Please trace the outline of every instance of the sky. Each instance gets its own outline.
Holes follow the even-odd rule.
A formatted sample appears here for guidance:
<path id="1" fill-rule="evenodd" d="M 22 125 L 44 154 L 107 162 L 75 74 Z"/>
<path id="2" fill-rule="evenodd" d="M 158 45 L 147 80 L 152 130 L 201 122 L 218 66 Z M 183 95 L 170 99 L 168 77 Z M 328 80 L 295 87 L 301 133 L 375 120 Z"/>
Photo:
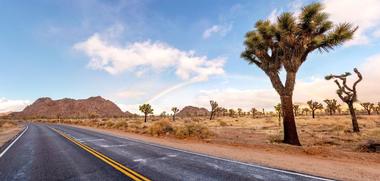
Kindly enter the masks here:
<path id="1" fill-rule="evenodd" d="M 253 29 L 255 22 L 262 19 L 276 20 L 277 16 L 284 12 L 299 13 L 301 7 L 316 1 L 304 0 L 196 0 L 192 1 L 148 0 L 32 0 L 25 1 L 0 0 L 0 112 L 19 111 L 41 97 L 50 97 L 54 99 L 70 98 L 81 99 L 99 95 L 114 102 L 123 110 L 138 113 L 138 106 L 144 103 L 151 103 L 156 115 L 164 111 L 170 112 L 171 107 L 182 107 L 189 105 L 209 108 L 209 100 L 214 100 L 224 107 L 249 109 L 253 107 L 271 110 L 280 100 L 266 75 L 254 65 L 250 65 L 239 56 L 244 49 L 243 43 L 245 33 Z M 354 39 L 328 53 L 313 52 L 299 70 L 294 95 L 294 102 L 301 104 L 311 99 L 321 101 L 327 98 L 339 99 L 336 94 L 336 86 L 333 82 L 324 80 L 324 76 L 331 73 L 338 74 L 349 71 L 356 67 L 362 72 L 364 79 L 358 86 L 359 101 L 379 102 L 380 87 L 378 80 L 380 73 L 377 68 L 380 64 L 380 0 L 344 0 L 344 7 L 341 0 L 320 0 L 333 23 L 351 22 L 359 27 Z"/>

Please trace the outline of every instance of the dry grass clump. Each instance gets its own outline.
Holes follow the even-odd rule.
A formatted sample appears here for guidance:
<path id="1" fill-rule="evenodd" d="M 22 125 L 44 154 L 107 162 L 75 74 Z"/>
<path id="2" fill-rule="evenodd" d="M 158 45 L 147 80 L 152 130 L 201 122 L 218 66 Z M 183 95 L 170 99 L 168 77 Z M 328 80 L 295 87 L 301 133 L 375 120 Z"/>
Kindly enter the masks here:
<path id="1" fill-rule="evenodd" d="M 207 127 L 200 123 L 188 123 L 181 126 L 179 126 L 175 128 L 175 137 L 182 139 L 189 137 L 195 137 L 201 139 L 205 139 L 210 137 L 211 135 L 212 137 L 212 133 Z"/>
<path id="2" fill-rule="evenodd" d="M 0 120 L 0 128 L 5 129 L 12 128 L 17 126 L 17 123 L 15 121 L 5 120 Z"/>
<path id="3" fill-rule="evenodd" d="M 166 119 L 162 119 L 164 120 L 157 121 L 152 124 L 148 127 L 148 131 L 151 135 L 156 136 L 164 135 L 168 135 L 174 131 L 174 129 L 171 123 Z"/>

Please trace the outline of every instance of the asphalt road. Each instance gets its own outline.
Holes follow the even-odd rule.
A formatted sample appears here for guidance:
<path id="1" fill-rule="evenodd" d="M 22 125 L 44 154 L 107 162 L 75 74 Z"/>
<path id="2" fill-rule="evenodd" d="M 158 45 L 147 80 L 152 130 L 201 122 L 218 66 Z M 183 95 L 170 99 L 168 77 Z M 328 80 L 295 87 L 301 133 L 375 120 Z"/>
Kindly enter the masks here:
<path id="1" fill-rule="evenodd" d="M 68 126 L 57 125 L 29 124 L 28 128 L 0 158 L 0 180 L 89 180 L 93 181 L 98 180 L 142 180 L 146 179 L 167 181 L 174 180 L 267 180 L 328 180 L 321 178 L 298 173 L 274 169 L 202 155 L 164 147 L 126 138 L 122 138 L 110 135 Z"/>

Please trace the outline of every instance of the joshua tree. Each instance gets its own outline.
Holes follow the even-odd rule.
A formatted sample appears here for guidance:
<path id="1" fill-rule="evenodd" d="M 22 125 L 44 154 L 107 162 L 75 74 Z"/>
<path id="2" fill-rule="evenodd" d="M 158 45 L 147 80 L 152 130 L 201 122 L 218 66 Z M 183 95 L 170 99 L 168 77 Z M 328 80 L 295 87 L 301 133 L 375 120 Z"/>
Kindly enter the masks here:
<path id="1" fill-rule="evenodd" d="M 240 108 L 237 109 L 238 115 L 240 117 L 242 113 L 242 109 Z"/>
<path id="2" fill-rule="evenodd" d="M 371 112 L 374 108 L 374 104 L 373 103 L 365 102 L 366 103 L 361 103 L 361 106 L 366 110 L 368 115 L 371 115 Z"/>
<path id="3" fill-rule="evenodd" d="M 211 109 L 210 116 L 210 120 L 212 120 L 216 112 L 217 112 L 218 104 L 216 101 L 210 100 Z"/>
<path id="4" fill-rule="evenodd" d="M 294 105 L 293 107 L 295 116 L 298 116 L 299 109 L 299 105 Z"/>
<path id="5" fill-rule="evenodd" d="M 167 115 L 166 111 L 163 111 L 160 115 L 160 116 L 165 118 Z"/>
<path id="6" fill-rule="evenodd" d="M 245 48 L 241 56 L 251 64 L 254 64 L 264 71 L 271 81 L 272 85 L 279 95 L 281 100 L 283 116 L 284 134 L 284 143 L 296 145 L 300 145 L 297 132 L 293 110 L 293 103 L 292 99 L 296 78 L 297 71 L 306 60 L 308 55 L 316 50 L 329 52 L 328 51 L 348 40 L 352 39 L 353 35 L 357 28 L 348 23 L 343 23 L 335 25 L 328 19 L 328 15 L 322 11 L 323 9 L 322 4 L 318 3 L 313 3 L 304 7 L 297 18 L 293 13 L 286 12 L 279 16 L 276 22 L 272 22 L 268 20 L 264 21 L 261 20 L 256 23 L 254 30 L 247 32 L 245 40 Z M 284 84 L 281 80 L 279 74 L 283 67 L 286 73 L 286 78 Z"/>
<path id="7" fill-rule="evenodd" d="M 280 103 L 278 104 L 275 106 L 274 105 L 275 111 L 276 111 L 278 115 L 279 125 L 281 125 L 281 119 L 282 111 L 282 107 Z"/>
<path id="8" fill-rule="evenodd" d="M 319 109 L 323 109 L 323 105 L 322 104 L 312 100 L 308 101 L 307 103 L 312 113 L 312 117 L 314 120 L 315 116 L 315 111 Z"/>
<path id="9" fill-rule="evenodd" d="M 223 116 L 226 116 L 228 112 L 229 111 L 225 108 L 222 108 L 221 111 Z"/>
<path id="10" fill-rule="evenodd" d="M 309 111 L 310 112 L 311 111 L 307 108 L 303 108 L 302 110 L 302 114 L 303 114 L 307 115 Z"/>
<path id="11" fill-rule="evenodd" d="M 380 112 L 380 102 L 378 102 L 376 107 L 374 109 L 378 115 Z"/>
<path id="12" fill-rule="evenodd" d="M 355 111 L 353 103 L 357 101 L 357 92 L 356 87 L 358 83 L 362 80 L 362 76 L 360 72 L 355 68 L 354 67 L 354 71 L 358 77 L 358 80 L 356 80 L 351 89 L 347 84 L 347 80 L 346 82 L 347 77 L 351 75 L 350 71 L 345 73 L 346 74 L 336 75 L 332 75 L 332 74 L 325 77 L 326 80 L 334 79 L 334 81 L 337 85 L 338 86 L 338 90 L 336 91 L 341 100 L 347 104 L 351 115 L 352 120 L 353 130 L 355 132 L 360 132 L 359 127 L 357 120 Z M 342 83 L 339 82 L 340 79 Z"/>
<path id="13" fill-rule="evenodd" d="M 176 115 L 179 111 L 179 109 L 177 107 L 174 107 L 171 109 L 173 113 L 173 123 L 175 120 Z"/>
<path id="14" fill-rule="evenodd" d="M 147 122 L 147 117 L 149 114 L 153 114 L 153 109 L 152 109 L 150 104 L 144 104 L 139 106 L 139 110 L 144 113 L 144 122 Z"/>
<path id="15" fill-rule="evenodd" d="M 236 113 L 234 109 L 229 109 L 229 115 L 230 117 L 234 117 Z"/>
<path id="16" fill-rule="evenodd" d="M 257 113 L 258 112 L 256 108 L 251 108 L 250 113 L 252 114 L 252 118 L 255 118 Z"/>
<path id="17" fill-rule="evenodd" d="M 337 110 L 339 106 L 338 107 L 337 100 L 333 99 L 329 100 L 330 99 L 326 99 L 323 101 L 327 104 L 327 108 L 326 106 L 328 113 L 329 111 L 330 116 L 336 113 Z"/>

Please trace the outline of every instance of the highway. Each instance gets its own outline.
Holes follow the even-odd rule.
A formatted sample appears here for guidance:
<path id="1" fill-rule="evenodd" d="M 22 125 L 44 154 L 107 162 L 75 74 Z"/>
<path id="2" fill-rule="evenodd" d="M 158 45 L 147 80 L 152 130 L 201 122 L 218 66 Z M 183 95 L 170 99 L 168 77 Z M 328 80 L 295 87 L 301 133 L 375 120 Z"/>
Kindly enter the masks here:
<path id="1" fill-rule="evenodd" d="M 227 180 L 229 181 L 248 180 L 329 180 L 327 179 L 294 172 L 275 169 L 213 157 L 165 147 L 127 138 L 110 135 L 84 129 L 69 126 L 59 125 L 34 124 L 29 123 L 25 131 L 12 144 L 0 157 L 0 180 L 89 180 L 93 181 L 100 180 L 160 180 L 164 181 L 179 180 Z"/>

